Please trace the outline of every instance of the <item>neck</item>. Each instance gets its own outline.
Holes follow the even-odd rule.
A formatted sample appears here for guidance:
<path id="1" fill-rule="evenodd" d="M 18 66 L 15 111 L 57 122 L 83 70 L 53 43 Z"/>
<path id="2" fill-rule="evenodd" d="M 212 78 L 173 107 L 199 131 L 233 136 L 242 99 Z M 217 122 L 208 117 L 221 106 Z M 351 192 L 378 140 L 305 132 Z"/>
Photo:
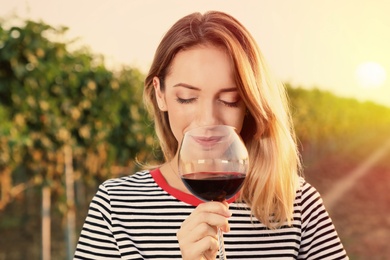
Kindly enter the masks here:
<path id="1" fill-rule="evenodd" d="M 167 162 L 160 167 L 160 170 L 166 181 L 169 185 L 170 186 L 181 191 L 186 193 L 190 193 L 183 183 L 180 177 L 178 172 L 177 157 L 175 156 L 171 161 Z"/>

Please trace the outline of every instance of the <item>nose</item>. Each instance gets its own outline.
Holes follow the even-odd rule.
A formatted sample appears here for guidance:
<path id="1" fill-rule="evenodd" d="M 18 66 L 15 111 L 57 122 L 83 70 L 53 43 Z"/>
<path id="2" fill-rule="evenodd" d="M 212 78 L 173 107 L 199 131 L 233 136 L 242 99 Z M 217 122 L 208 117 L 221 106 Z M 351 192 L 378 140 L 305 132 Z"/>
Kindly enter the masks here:
<path id="1" fill-rule="evenodd" d="M 196 122 L 198 126 L 216 125 L 221 123 L 220 120 L 220 115 L 221 111 L 218 109 L 216 104 L 212 101 L 206 101 L 201 103 L 198 109 L 197 113 Z"/>

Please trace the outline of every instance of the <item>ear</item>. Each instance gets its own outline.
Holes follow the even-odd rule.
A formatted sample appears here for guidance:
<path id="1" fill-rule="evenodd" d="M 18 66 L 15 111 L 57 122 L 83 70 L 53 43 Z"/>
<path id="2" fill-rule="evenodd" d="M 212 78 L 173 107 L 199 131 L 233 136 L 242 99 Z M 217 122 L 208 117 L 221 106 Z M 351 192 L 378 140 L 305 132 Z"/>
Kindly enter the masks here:
<path id="1" fill-rule="evenodd" d="M 165 99 L 165 95 L 161 90 L 161 86 L 160 81 L 158 77 L 154 77 L 153 79 L 153 83 L 156 99 L 158 106 L 161 111 L 167 111 L 167 107 Z"/>

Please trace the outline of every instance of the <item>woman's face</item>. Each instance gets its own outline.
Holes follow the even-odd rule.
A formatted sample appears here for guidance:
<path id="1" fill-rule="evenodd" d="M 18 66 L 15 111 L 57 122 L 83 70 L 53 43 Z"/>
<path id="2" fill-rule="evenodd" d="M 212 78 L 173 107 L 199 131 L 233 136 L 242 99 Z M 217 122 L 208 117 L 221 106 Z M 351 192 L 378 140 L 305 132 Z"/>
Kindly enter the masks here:
<path id="1" fill-rule="evenodd" d="M 168 74 L 165 80 L 165 91 L 161 92 L 159 79 L 155 76 L 154 83 L 158 105 L 162 111 L 167 111 L 171 129 L 178 142 L 182 139 L 183 133 L 198 126 L 222 124 L 235 127 L 239 133 L 242 127 L 246 109 L 245 105 L 238 92 L 237 87 L 233 78 L 233 67 L 227 54 L 219 48 L 209 45 L 201 45 L 178 53 L 173 60 Z"/>

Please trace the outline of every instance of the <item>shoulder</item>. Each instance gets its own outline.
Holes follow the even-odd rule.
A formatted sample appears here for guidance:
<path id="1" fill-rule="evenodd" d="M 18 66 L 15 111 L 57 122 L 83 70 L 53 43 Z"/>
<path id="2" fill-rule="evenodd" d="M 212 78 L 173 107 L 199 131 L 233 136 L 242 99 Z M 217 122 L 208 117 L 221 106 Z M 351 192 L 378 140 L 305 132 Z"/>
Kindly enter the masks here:
<path id="1" fill-rule="evenodd" d="M 136 193 L 143 193 L 148 192 L 152 190 L 160 190 L 158 186 L 155 182 L 149 171 L 145 170 L 146 171 L 140 171 L 130 175 L 122 177 L 109 179 L 103 182 L 99 187 L 96 196 L 109 197 L 115 196 L 115 195 L 119 196 L 123 196 L 130 195 Z"/>
<path id="2" fill-rule="evenodd" d="M 159 194 L 162 192 L 158 185 L 155 182 L 149 171 L 147 170 L 143 171 L 137 172 L 131 175 L 122 177 L 109 179 L 103 182 L 99 187 L 94 197 L 92 202 L 99 206 L 103 206 L 107 209 L 117 204 L 116 202 L 120 203 L 131 202 L 138 199 L 150 196 L 152 193 Z"/>
<path id="3" fill-rule="evenodd" d="M 119 185 L 124 183 L 133 182 L 141 182 L 145 181 L 152 180 L 152 175 L 151 177 L 150 171 L 146 170 L 142 171 L 140 171 L 133 173 L 135 174 L 124 176 L 122 177 L 109 179 L 104 182 L 103 181 L 103 185 L 108 186 L 114 185 Z"/>
<path id="4" fill-rule="evenodd" d="M 299 180 L 299 184 L 296 196 L 295 205 L 299 207 L 299 211 L 301 212 L 303 223 L 309 216 L 318 215 L 324 214 L 322 215 L 328 215 L 325 208 L 322 198 L 318 190 L 305 180 L 304 178 L 300 177 Z"/>
<path id="5" fill-rule="evenodd" d="M 302 177 L 299 178 L 299 183 L 297 193 L 297 199 L 299 199 L 301 205 L 302 204 L 310 204 L 314 202 L 315 201 L 322 203 L 322 199 L 320 194 L 314 186 L 313 186 L 309 183 Z"/>
<path id="6" fill-rule="evenodd" d="M 296 203 L 299 208 L 301 215 L 303 227 L 310 225 L 314 223 L 324 222 L 330 222 L 329 214 L 325 208 L 322 198 L 320 194 L 315 187 L 310 184 L 304 179 L 302 178 L 299 179 L 300 184 L 297 193 Z"/>
<path id="7" fill-rule="evenodd" d="M 155 183 L 150 173 L 150 171 L 146 170 L 144 171 L 140 171 L 135 173 L 131 175 L 126 176 L 107 180 L 101 184 L 101 186 L 108 190 L 114 190 L 118 188 L 135 187 L 140 187 L 140 185 L 153 186 L 155 186 Z"/>

